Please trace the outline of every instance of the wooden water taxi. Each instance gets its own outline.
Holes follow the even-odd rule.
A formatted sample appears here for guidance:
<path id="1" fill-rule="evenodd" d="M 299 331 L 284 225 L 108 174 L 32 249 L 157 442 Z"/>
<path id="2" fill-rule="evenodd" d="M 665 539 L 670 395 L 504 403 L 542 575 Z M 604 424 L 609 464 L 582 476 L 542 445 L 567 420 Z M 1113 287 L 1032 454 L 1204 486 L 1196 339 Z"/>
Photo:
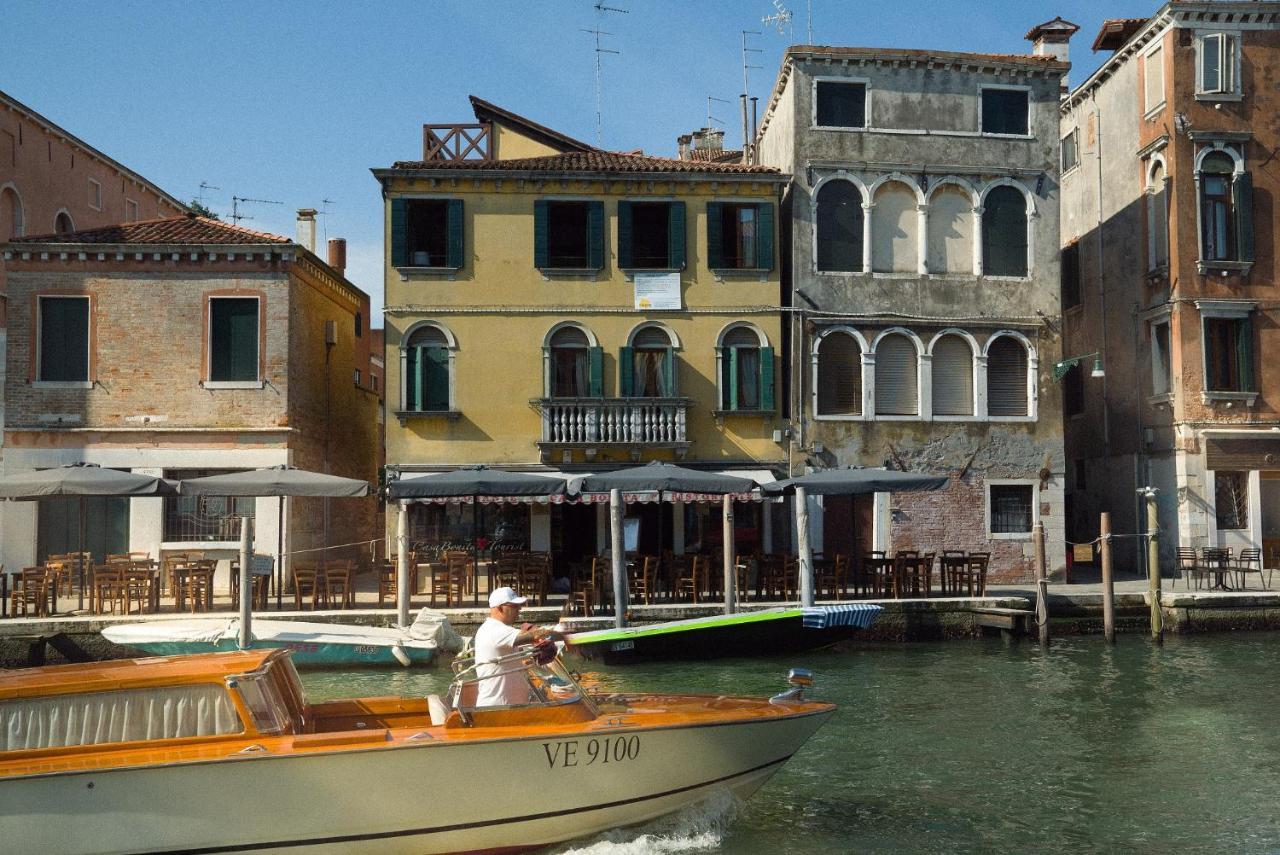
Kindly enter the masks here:
<path id="1" fill-rule="evenodd" d="M 557 660 L 529 647 L 494 663 L 454 662 L 456 676 L 445 698 L 378 697 L 308 703 L 286 650 L 260 650 L 47 667 L 4 673 L 0 681 L 0 833 L 6 853 L 223 853 L 238 852 L 485 853 L 525 851 L 653 819 L 726 792 L 745 799 L 781 767 L 834 711 L 834 706 L 803 699 L 804 674 L 793 674 L 794 688 L 770 699 L 686 695 L 600 694 L 585 690 Z M 477 683 L 511 674 L 527 689 L 528 702 L 517 706 L 476 707 Z"/>

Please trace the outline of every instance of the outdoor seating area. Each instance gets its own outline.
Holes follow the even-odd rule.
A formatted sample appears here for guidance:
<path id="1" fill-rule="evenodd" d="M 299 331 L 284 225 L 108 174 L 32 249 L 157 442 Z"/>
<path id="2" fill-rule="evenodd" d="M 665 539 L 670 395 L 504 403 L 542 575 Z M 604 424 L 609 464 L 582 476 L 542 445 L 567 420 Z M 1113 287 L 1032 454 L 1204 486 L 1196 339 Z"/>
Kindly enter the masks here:
<path id="1" fill-rule="evenodd" d="M 1178 571 L 1188 589 L 1194 585 L 1195 589 L 1242 590 L 1248 587 L 1250 577 L 1256 576 L 1262 589 L 1270 591 L 1273 574 L 1280 568 L 1279 556 L 1273 553 L 1271 562 L 1264 566 L 1262 552 L 1260 548 L 1243 548 L 1237 553 L 1232 547 L 1205 547 L 1198 550 L 1194 548 L 1178 548 Z"/>

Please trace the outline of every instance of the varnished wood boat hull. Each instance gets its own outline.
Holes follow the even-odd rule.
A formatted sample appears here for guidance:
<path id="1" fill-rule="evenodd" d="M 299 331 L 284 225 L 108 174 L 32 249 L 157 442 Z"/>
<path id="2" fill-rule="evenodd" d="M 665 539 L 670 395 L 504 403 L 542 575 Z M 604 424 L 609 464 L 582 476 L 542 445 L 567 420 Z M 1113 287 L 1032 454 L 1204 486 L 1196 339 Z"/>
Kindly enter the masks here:
<path id="1" fill-rule="evenodd" d="M 220 760 L 25 776 L 0 780 L 0 838 L 11 855 L 191 852 L 411 853 L 510 852 L 575 839 L 669 814 L 727 790 L 739 799 L 749 797 L 807 740 L 835 709 L 829 705 L 799 704 L 792 713 L 743 719 L 728 711 L 721 720 L 650 728 L 628 727 L 625 718 L 579 733 L 456 741 L 429 739 L 405 745 L 402 734 L 387 732 L 386 747 L 272 755 L 268 740 L 264 750 Z"/>

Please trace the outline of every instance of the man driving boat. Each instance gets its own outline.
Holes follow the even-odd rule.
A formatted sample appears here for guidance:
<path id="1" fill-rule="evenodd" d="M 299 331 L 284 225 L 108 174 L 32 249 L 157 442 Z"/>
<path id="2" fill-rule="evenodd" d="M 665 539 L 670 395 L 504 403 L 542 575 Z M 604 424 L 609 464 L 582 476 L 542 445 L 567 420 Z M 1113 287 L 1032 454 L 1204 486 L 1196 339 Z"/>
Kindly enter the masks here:
<path id="1" fill-rule="evenodd" d="M 477 679 L 476 706 L 505 706 L 525 704 L 530 702 L 530 689 L 522 669 L 515 669 L 510 673 L 500 673 L 512 667 L 490 664 L 524 645 L 562 638 L 563 634 L 550 629 L 537 627 L 527 623 L 516 625 L 521 611 L 528 598 L 519 596 L 512 587 L 499 587 L 489 594 L 490 614 L 475 634 L 474 643 Z"/>

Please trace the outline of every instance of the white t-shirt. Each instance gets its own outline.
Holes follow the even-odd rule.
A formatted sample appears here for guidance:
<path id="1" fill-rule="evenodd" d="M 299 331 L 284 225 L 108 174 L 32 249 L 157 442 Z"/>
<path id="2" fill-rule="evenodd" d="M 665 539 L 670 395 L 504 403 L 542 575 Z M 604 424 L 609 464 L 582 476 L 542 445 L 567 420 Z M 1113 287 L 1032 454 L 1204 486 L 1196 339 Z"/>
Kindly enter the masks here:
<path id="1" fill-rule="evenodd" d="M 516 647 L 515 641 L 521 630 L 515 626 L 509 626 L 492 617 L 488 617 L 477 631 L 474 638 L 474 645 L 477 665 L 476 672 L 478 677 L 483 678 L 503 670 L 511 670 L 513 663 L 502 666 L 484 664 L 513 652 Z M 516 705 L 528 703 L 530 698 L 528 683 L 522 671 L 517 670 L 512 673 L 480 680 L 477 685 L 476 705 L 480 707 Z"/>

